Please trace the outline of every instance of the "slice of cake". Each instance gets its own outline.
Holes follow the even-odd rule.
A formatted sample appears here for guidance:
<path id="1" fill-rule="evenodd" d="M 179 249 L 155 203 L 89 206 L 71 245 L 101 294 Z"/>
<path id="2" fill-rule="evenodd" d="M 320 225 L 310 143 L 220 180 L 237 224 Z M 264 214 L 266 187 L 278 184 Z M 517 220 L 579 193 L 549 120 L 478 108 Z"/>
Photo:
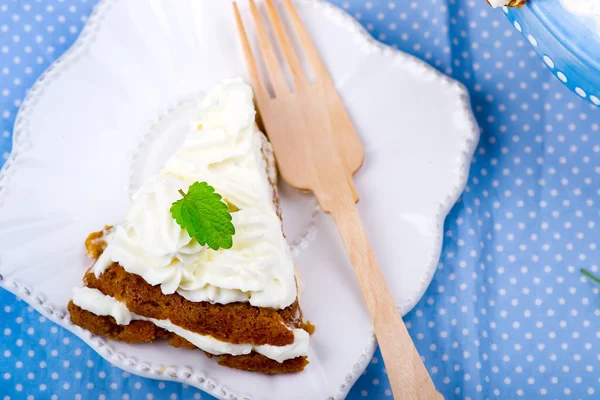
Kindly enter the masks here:
<path id="1" fill-rule="evenodd" d="M 209 357 L 216 356 L 219 364 L 234 368 L 271 374 L 300 371 L 306 366 L 310 327 L 302 321 L 292 256 L 282 231 L 277 191 L 275 163 L 270 144 L 256 126 L 252 89 L 240 80 L 229 80 L 218 85 L 203 101 L 192 131 L 159 173 L 143 185 L 133 197 L 124 223 L 91 234 L 86 243 L 88 254 L 97 260 L 84 276 L 84 287 L 76 288 L 68 308 L 74 323 L 96 334 L 131 343 L 167 339 L 172 346 L 202 349 Z"/>

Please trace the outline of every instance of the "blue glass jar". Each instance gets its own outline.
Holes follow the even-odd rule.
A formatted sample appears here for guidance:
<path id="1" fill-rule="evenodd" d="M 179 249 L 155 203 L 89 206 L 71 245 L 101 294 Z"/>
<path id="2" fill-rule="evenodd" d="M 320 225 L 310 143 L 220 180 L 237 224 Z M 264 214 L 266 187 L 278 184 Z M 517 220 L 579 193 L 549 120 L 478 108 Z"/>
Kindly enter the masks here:
<path id="1" fill-rule="evenodd" d="M 526 38 L 543 60 L 552 73 L 572 91 L 581 97 L 596 105 L 600 105 L 600 23 L 594 18 L 590 18 L 573 14 L 564 7 L 560 0 L 532 0 L 520 9 L 503 7 L 503 11 L 514 26 Z"/>

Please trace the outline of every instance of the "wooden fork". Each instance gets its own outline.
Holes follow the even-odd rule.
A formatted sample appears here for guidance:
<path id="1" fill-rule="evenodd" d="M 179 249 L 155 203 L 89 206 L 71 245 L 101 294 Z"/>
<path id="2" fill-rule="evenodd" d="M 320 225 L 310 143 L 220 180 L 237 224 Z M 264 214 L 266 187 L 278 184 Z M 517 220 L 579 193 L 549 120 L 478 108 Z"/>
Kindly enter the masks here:
<path id="1" fill-rule="evenodd" d="M 363 296 L 372 319 L 375 331 L 384 359 L 393 392 L 396 399 L 444 399 L 436 390 L 408 333 L 387 286 L 369 242 L 356 206 L 358 196 L 353 181 L 353 175 L 363 162 L 364 154 L 363 148 L 331 79 L 295 9 L 290 0 L 283 0 L 316 80 L 310 82 L 305 72 L 271 0 L 266 0 L 268 13 L 293 79 L 293 90 L 288 86 L 283 71 L 254 1 L 249 0 L 250 8 L 256 28 L 261 52 L 267 68 L 273 94 L 269 92 L 259 73 L 236 2 L 234 8 L 238 30 L 260 114 L 267 134 L 273 145 L 281 175 L 288 183 L 298 189 L 312 191 L 316 196 L 322 209 L 333 216 L 354 267 Z"/>

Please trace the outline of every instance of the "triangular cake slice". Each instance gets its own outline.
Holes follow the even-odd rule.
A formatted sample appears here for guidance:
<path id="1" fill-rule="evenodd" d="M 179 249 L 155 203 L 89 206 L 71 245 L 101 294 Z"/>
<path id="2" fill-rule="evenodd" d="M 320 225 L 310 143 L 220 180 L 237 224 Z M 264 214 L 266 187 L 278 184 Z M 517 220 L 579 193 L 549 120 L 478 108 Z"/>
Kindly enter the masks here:
<path id="1" fill-rule="evenodd" d="M 277 193 L 275 163 L 270 144 L 256 126 L 252 89 L 240 80 L 229 80 L 218 85 L 203 101 L 193 128 L 183 143 L 158 174 L 143 185 L 134 196 L 123 224 L 91 234 L 86 242 L 88 254 L 97 260 L 84 276 L 84 287 L 75 288 L 69 310 L 72 322 L 96 334 L 131 343 L 167 339 L 172 346 L 201 349 L 209 356 L 217 356 L 219 364 L 234 368 L 272 374 L 301 371 L 307 363 L 310 324 L 303 324 L 292 256 L 283 234 Z M 201 245 L 179 226 L 170 213 L 171 204 L 181 198 L 179 190 L 186 190 L 195 182 L 208 182 L 230 207 L 235 232 L 232 247 L 215 249 Z"/>

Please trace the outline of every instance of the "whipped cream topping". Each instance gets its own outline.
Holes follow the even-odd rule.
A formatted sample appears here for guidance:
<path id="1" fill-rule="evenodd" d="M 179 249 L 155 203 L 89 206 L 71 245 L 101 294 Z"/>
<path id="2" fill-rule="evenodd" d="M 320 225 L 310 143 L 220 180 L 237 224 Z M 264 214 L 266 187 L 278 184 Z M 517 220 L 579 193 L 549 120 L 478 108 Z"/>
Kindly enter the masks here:
<path id="1" fill-rule="evenodd" d="M 75 304 L 85 310 L 100 316 L 112 316 L 118 325 L 128 325 L 132 319 L 132 314 L 124 303 L 118 301 L 112 297 L 105 295 L 97 289 L 93 289 L 86 287 L 73 288 L 73 297 L 72 299 Z"/>
<path id="2" fill-rule="evenodd" d="M 222 341 L 208 335 L 202 335 L 185 329 L 173 324 L 168 320 L 159 320 L 138 315 L 129 311 L 124 303 L 120 302 L 113 297 L 104 294 L 98 290 L 85 287 L 73 288 L 73 303 L 83 309 L 97 315 L 113 317 L 119 325 L 127 325 L 133 320 L 139 320 L 150 321 L 159 327 L 176 334 L 203 350 L 215 355 L 227 354 L 236 355 L 248 354 L 253 351 L 281 363 L 285 360 L 307 355 L 308 350 L 309 334 L 301 329 L 294 329 L 294 342 L 289 345 L 283 346 L 240 344 L 234 344 Z"/>
<path id="3" fill-rule="evenodd" d="M 274 192 L 271 184 L 274 165 L 270 145 L 256 126 L 252 89 L 239 79 L 223 81 L 204 99 L 193 127 L 181 146 L 168 161 L 162 171 L 143 185 L 134 196 L 125 221 L 107 239 L 107 247 L 94 266 L 93 271 L 98 278 L 112 263 L 117 262 L 129 272 L 139 275 L 152 285 L 160 285 L 163 293 L 170 294 L 177 292 L 190 301 L 205 301 L 224 304 L 241 301 L 260 307 L 285 308 L 294 302 L 297 295 L 292 255 L 285 240 L 274 200 Z M 171 204 L 180 198 L 179 189 L 186 190 L 195 181 L 208 183 L 226 200 L 241 210 L 232 214 L 235 231 L 232 248 L 215 250 L 200 245 L 178 226 L 170 213 Z"/>
<path id="4" fill-rule="evenodd" d="M 490 5 L 494 8 L 500 7 L 506 5 L 511 0 L 488 0 Z"/>

